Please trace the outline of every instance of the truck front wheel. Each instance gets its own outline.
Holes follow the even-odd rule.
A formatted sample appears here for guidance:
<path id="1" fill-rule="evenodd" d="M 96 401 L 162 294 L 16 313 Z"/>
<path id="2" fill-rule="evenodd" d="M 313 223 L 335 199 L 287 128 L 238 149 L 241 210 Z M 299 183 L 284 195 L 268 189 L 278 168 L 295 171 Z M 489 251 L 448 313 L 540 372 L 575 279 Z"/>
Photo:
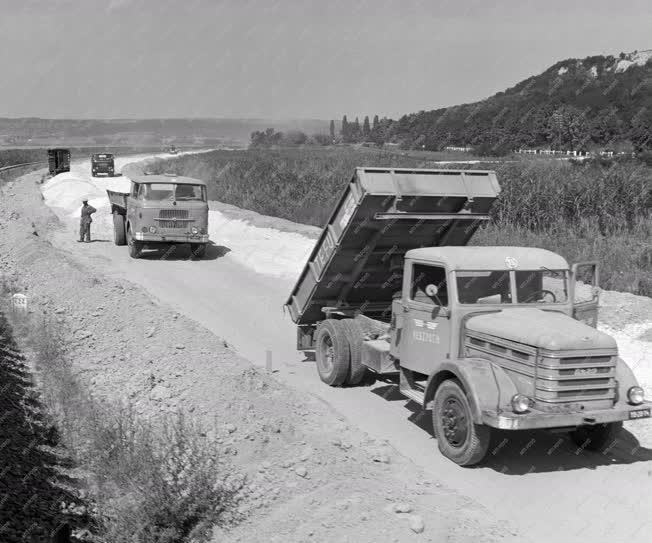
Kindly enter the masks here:
<path id="1" fill-rule="evenodd" d="M 614 422 L 591 426 L 580 426 L 570 433 L 570 437 L 577 446 L 583 449 L 594 451 L 601 451 L 612 444 L 615 441 L 623 426 L 623 422 Z"/>
<path id="2" fill-rule="evenodd" d="M 128 227 L 126 236 L 128 248 L 130 257 L 136 259 L 140 258 L 142 251 L 142 244 L 134 239 L 131 231 L 131 227 Z"/>
<path id="3" fill-rule="evenodd" d="M 339 386 L 344 384 L 349 374 L 350 360 L 349 346 L 346 334 L 343 326 L 340 321 L 333 319 L 328 319 L 318 324 L 316 335 L 316 363 L 318 372 L 322 381 L 331 386 Z"/>
<path id="4" fill-rule="evenodd" d="M 477 464 L 484 458 L 489 446 L 491 435 L 491 427 L 474 423 L 469 401 L 462 387 L 455 380 L 446 380 L 440 385 L 435 394 L 432 413 L 433 419 L 433 425 L 439 449 L 443 455 L 459 465 L 466 466 Z"/>

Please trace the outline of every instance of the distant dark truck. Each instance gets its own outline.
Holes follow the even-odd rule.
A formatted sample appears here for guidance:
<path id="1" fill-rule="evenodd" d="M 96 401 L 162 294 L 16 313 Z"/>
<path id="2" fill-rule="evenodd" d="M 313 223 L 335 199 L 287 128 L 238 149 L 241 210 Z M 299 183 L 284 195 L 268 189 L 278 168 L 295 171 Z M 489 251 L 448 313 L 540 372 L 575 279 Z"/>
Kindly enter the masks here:
<path id="1" fill-rule="evenodd" d="M 620 357 L 615 339 L 596 329 L 598 308 L 597 263 L 587 262 L 570 266 L 562 256 L 539 248 L 466 246 L 479 226 L 489 220 L 489 210 L 501 191 L 494 171 L 358 168 L 335 208 L 286 303 L 293 321 L 298 325 L 297 349 L 315 352 L 320 379 L 331 386 L 360 384 L 368 372 L 383 376 L 396 374 L 400 393 L 431 413 L 440 452 L 459 465 L 473 465 L 485 458 L 494 429 L 513 431 L 543 429 L 568 433 L 579 448 L 602 451 L 612 446 L 624 421 L 650 418 L 652 406 L 626 362 Z"/>
<path id="2" fill-rule="evenodd" d="M 61 173 L 70 171 L 70 153 L 69 149 L 59 148 L 54 148 L 52 149 L 48 149 L 48 153 L 49 173 L 52 175 L 56 175 Z"/>
<path id="3" fill-rule="evenodd" d="M 114 176 L 114 155 L 109 153 L 97 153 L 92 155 L 91 160 L 91 164 L 92 176 L 94 177 L 101 174 L 106 175 L 112 177 Z"/>

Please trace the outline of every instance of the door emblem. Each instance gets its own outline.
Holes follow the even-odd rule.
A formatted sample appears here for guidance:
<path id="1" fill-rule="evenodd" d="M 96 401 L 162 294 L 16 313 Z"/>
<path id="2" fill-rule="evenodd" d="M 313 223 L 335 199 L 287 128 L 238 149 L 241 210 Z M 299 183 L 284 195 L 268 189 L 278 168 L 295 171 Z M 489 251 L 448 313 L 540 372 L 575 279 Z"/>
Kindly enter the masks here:
<path id="1" fill-rule="evenodd" d="M 431 329 L 429 330 L 435 330 L 437 327 L 439 323 L 430 321 L 425 321 L 421 319 L 415 319 L 417 318 L 413 319 L 415 327 Z"/>

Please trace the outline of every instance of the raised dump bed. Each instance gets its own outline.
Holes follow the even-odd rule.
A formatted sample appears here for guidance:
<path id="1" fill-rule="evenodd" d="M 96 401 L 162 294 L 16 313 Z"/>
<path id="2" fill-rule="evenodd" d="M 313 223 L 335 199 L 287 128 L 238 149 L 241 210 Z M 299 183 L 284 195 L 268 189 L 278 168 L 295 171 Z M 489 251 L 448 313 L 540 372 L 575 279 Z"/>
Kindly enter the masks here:
<path id="1" fill-rule="evenodd" d="M 488 213 L 500 190 L 494 171 L 366 168 L 356 168 L 354 175 L 322 232 L 286 304 L 294 322 L 300 325 L 311 325 L 325 318 L 323 308 L 336 308 L 343 312 L 357 310 L 372 318 L 386 321 L 391 314 L 391 304 L 394 293 L 401 290 L 403 256 L 409 249 L 446 245 L 465 246 L 480 224 L 489 219 Z"/>
<path id="2" fill-rule="evenodd" d="M 112 213 L 116 214 L 126 215 L 127 205 L 127 198 L 130 194 L 116 191 L 106 190 L 112 210 Z"/>

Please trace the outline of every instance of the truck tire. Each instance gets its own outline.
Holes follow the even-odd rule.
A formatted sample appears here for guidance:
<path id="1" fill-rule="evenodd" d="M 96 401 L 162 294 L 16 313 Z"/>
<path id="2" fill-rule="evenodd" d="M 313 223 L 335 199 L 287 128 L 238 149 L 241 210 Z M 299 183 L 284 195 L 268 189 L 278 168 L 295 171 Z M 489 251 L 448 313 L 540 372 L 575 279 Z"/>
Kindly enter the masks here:
<path id="1" fill-rule="evenodd" d="M 125 224 L 124 217 L 118 213 L 114 213 L 113 216 L 114 240 L 115 245 L 120 246 L 124 246 L 126 243 Z"/>
<path id="2" fill-rule="evenodd" d="M 621 431 L 623 426 L 623 422 L 615 422 L 589 426 L 580 426 L 570 433 L 570 437 L 577 446 L 583 449 L 594 451 L 602 451 L 613 443 Z"/>
<path id="3" fill-rule="evenodd" d="M 355 319 L 344 319 L 341 321 L 349 346 L 350 364 L 347 378 L 344 384 L 351 385 L 357 385 L 361 383 L 367 373 L 367 369 L 362 363 L 362 354 L 364 331 L 361 325 Z"/>
<path id="4" fill-rule="evenodd" d="M 206 244 L 191 244 L 190 249 L 191 247 L 191 252 L 193 259 L 201 259 L 205 257 L 206 251 Z"/>
<path id="5" fill-rule="evenodd" d="M 461 466 L 470 466 L 481 462 L 487 452 L 491 437 L 491 427 L 475 424 L 468 399 L 463 389 L 456 380 L 449 379 L 442 382 L 435 393 L 432 414 L 434 427 L 439 449 L 444 456 Z"/>
<path id="6" fill-rule="evenodd" d="M 142 250 L 142 244 L 134 239 L 131 230 L 130 225 L 127 229 L 127 233 L 126 238 L 130 257 L 136 259 L 140 258 Z"/>
<path id="7" fill-rule="evenodd" d="M 318 324 L 316 335 L 316 363 L 318 372 L 322 381 L 331 386 L 339 386 L 344 384 L 349 374 L 350 358 L 349 346 L 344 327 L 340 321 L 333 319 L 328 319 Z"/>

